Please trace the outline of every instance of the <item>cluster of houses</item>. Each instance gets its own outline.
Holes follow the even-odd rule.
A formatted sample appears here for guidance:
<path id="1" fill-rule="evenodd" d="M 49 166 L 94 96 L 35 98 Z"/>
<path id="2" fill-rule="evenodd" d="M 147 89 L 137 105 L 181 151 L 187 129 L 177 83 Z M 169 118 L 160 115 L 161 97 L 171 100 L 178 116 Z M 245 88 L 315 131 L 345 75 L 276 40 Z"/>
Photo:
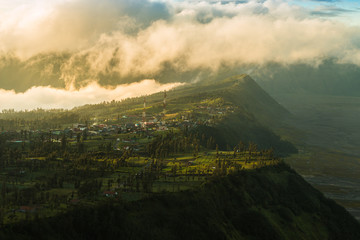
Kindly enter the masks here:
<path id="1" fill-rule="evenodd" d="M 187 113 L 178 113 L 172 118 L 168 118 L 164 121 L 164 115 L 150 116 L 146 119 L 133 115 L 118 117 L 117 121 L 112 121 L 106 120 L 101 123 L 97 123 L 93 120 L 95 123 L 91 124 L 75 124 L 62 130 L 57 129 L 53 130 L 28 130 L 27 135 L 35 136 L 39 134 L 48 134 L 53 142 L 60 142 L 63 135 L 67 136 L 69 138 L 76 139 L 78 135 L 87 137 L 96 136 L 109 136 L 124 133 L 134 133 L 134 134 L 146 132 L 147 135 L 151 135 L 152 132 L 159 131 L 166 131 L 172 128 L 180 128 L 185 126 L 190 127 L 194 127 L 199 124 L 212 125 L 216 123 L 216 119 L 220 118 L 230 112 L 234 112 L 234 106 L 208 106 L 204 104 L 199 104 L 191 114 Z M 19 143 L 28 142 L 29 137 L 20 136 L 19 131 L 13 131 L 14 138 L 13 136 L 9 142 Z"/>

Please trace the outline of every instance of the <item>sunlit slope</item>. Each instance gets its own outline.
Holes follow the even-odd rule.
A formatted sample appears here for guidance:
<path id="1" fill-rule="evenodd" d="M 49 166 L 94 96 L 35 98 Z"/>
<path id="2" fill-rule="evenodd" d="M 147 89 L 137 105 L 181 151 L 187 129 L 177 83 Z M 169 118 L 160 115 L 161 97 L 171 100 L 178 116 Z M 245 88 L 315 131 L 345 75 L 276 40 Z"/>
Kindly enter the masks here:
<path id="1" fill-rule="evenodd" d="M 213 138 L 220 148 L 230 150 L 241 141 L 246 144 L 250 142 L 257 144 L 260 149 L 274 148 L 276 152 L 287 153 L 295 152 L 295 148 L 289 143 L 284 141 L 272 131 L 273 127 L 282 121 L 289 113 L 263 90 L 257 84 L 250 76 L 243 74 L 224 79 L 183 85 L 166 93 L 166 106 L 164 110 L 164 91 L 146 96 L 146 121 L 165 121 L 169 124 L 182 125 L 188 125 L 192 131 L 198 134 L 200 139 Z M 118 101 L 104 102 L 97 104 L 80 106 L 69 111 L 44 111 L 12 112 L 0 114 L 0 118 L 7 121 L 2 123 L 5 130 L 10 128 L 9 121 L 20 119 L 26 120 L 22 126 L 32 129 L 37 129 L 40 125 L 49 128 L 60 129 L 74 123 L 97 123 L 101 122 L 111 124 L 138 123 L 142 122 L 142 114 L 144 110 L 144 97 L 137 97 Z M 33 121 L 47 123 L 34 125 Z"/>
<path id="2" fill-rule="evenodd" d="M 243 74 L 220 80 L 197 83 L 190 83 L 172 90 L 167 93 L 167 113 L 174 113 L 183 110 L 191 110 L 197 104 L 203 103 L 209 107 L 207 100 L 213 100 L 218 98 L 228 105 L 233 105 L 239 110 L 249 115 L 256 116 L 257 120 L 264 122 L 273 122 L 288 114 L 287 110 L 280 105 L 272 98 L 248 75 Z M 124 111 L 131 111 L 135 113 L 142 112 L 144 97 L 138 97 L 124 100 L 120 102 L 104 103 L 93 105 L 88 105 L 76 108 L 73 111 L 80 113 L 86 113 L 91 111 L 93 115 L 102 115 L 106 116 Z M 161 113 L 164 93 L 157 93 L 146 96 L 147 110 L 151 113 Z M 138 109 L 138 112 L 133 110 Z"/>
<path id="3" fill-rule="evenodd" d="M 276 121 L 280 121 L 285 116 L 289 114 L 287 110 L 278 103 L 266 92 L 248 75 L 244 74 L 242 75 L 238 75 L 228 78 L 217 84 L 214 84 L 214 87 L 220 86 L 224 87 L 222 94 L 226 100 L 231 102 L 236 105 L 240 106 L 247 111 L 255 116 L 257 120 L 265 124 L 275 123 Z"/>
<path id="4" fill-rule="evenodd" d="M 224 149 L 228 149 L 232 147 L 241 140 L 246 143 L 251 142 L 256 143 L 261 149 L 272 148 L 278 152 L 286 154 L 296 152 L 295 147 L 290 143 L 283 140 L 271 130 L 272 126 L 276 125 L 281 122 L 284 117 L 289 115 L 288 111 L 279 104 L 262 89 L 257 84 L 250 76 L 245 74 L 234 76 L 221 81 L 204 85 L 198 85 L 191 90 L 205 91 L 213 96 L 221 98 L 237 107 L 234 112 L 227 115 L 215 126 L 200 126 L 196 129 L 200 134 L 204 134 L 207 137 L 213 136 L 217 140 L 220 147 Z"/>
<path id="5" fill-rule="evenodd" d="M 250 117 L 255 117 L 257 121 L 259 121 L 267 125 L 280 121 L 285 116 L 290 113 L 278 103 L 267 93 L 247 74 L 240 74 L 242 75 L 237 75 L 221 80 L 212 80 L 208 82 L 205 81 L 197 84 L 188 84 L 182 87 L 180 87 L 172 91 L 168 94 L 169 104 L 180 104 L 183 102 L 200 102 L 211 97 L 212 99 L 219 98 L 223 99 L 227 103 L 231 104 L 237 107 L 239 111 Z M 161 100 L 162 94 L 155 94 L 159 97 L 157 100 Z"/>
<path id="6" fill-rule="evenodd" d="M 246 144 L 250 142 L 256 143 L 262 149 L 274 148 L 277 152 L 288 153 L 296 151 L 294 147 L 288 142 L 283 141 L 270 129 L 290 113 L 273 99 L 262 89 L 257 84 L 250 76 L 243 74 L 221 80 L 189 84 L 179 87 L 167 93 L 166 115 L 162 117 L 164 93 L 158 93 L 146 97 L 147 106 L 146 109 L 147 116 L 156 116 L 159 118 L 164 118 L 168 121 L 189 121 L 195 125 L 193 131 L 206 138 L 213 137 L 221 149 L 231 149 L 241 141 Z M 98 118 L 106 116 L 110 118 L 115 118 L 119 115 L 123 116 L 132 115 L 141 117 L 143 109 L 143 104 L 144 98 L 140 97 L 118 102 L 84 106 L 73 110 L 82 115 L 90 114 Z"/>

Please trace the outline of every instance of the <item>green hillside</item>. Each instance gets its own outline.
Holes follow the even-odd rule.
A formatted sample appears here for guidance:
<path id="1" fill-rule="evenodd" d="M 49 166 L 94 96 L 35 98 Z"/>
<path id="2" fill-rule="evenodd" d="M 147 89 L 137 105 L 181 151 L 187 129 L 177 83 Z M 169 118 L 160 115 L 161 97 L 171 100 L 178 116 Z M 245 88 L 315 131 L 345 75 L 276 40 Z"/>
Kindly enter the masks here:
<path id="1" fill-rule="evenodd" d="M 198 133 L 200 136 L 205 135 L 206 140 L 212 136 L 216 140 L 219 147 L 224 150 L 232 150 L 234 146 L 241 141 L 245 143 L 254 142 L 262 149 L 274 148 L 277 152 L 284 154 L 296 152 L 295 148 L 291 143 L 284 141 L 271 130 L 271 128 L 281 122 L 284 117 L 289 115 L 288 111 L 280 105 L 263 90 L 258 85 L 250 76 L 243 74 L 238 75 L 218 81 L 211 81 L 207 83 L 189 84 L 175 89 L 167 93 L 167 120 L 171 120 L 178 119 L 185 116 L 189 121 L 197 123 L 192 132 Z M 124 113 L 141 115 L 142 111 L 143 98 L 133 98 L 125 101 L 119 104 L 115 103 L 95 105 L 91 105 L 79 108 L 73 111 L 87 115 L 89 111 L 99 116 L 108 116 L 115 113 L 123 111 Z M 145 111 L 149 114 L 156 114 L 161 113 L 162 109 L 163 93 L 158 93 L 146 97 L 148 107 Z M 205 122 L 211 120 L 210 124 Z M 125 106 L 128 110 L 124 111 Z"/>
<path id="2" fill-rule="evenodd" d="M 222 80 L 210 81 L 207 83 L 202 83 L 196 84 L 191 88 L 182 90 L 184 91 L 175 90 L 175 94 L 179 93 L 189 95 L 193 95 L 197 92 L 207 92 L 211 95 L 221 97 L 226 101 L 241 108 L 240 110 L 256 117 L 256 119 L 266 125 L 277 121 L 281 121 L 281 118 L 289 114 L 288 111 L 279 104 L 268 94 L 247 74 L 242 74 L 240 75 L 236 75 Z"/>
<path id="3" fill-rule="evenodd" d="M 169 194 L 160 194 L 132 203 L 108 203 L 97 206 L 75 209 L 67 213 L 48 219 L 36 220 L 30 223 L 24 223 L 8 226 L 0 232 L 1 239 L 149 239 L 202 239 L 287 240 L 310 240 L 339 239 L 356 240 L 360 238 L 360 225 L 351 215 L 333 201 L 326 198 L 302 179 L 298 174 L 285 165 L 280 165 L 249 171 L 243 171 L 221 178 L 216 178 L 196 190 Z"/>
<path id="4" fill-rule="evenodd" d="M 71 110 L 4 111 L 0 116 L 0 179 L 1 183 L 0 206 L 0 239 L 211 239 L 311 239 L 359 239 L 359 224 L 351 215 L 333 201 L 327 199 L 277 158 L 296 151 L 295 147 L 271 131 L 290 114 L 256 84 L 249 75 L 238 75 L 220 81 L 185 85 L 170 91 L 146 96 L 146 104 L 144 108 L 144 97 L 133 98 L 78 107 Z M 141 116 L 146 111 L 146 118 Z"/>
<path id="5" fill-rule="evenodd" d="M 278 152 L 285 154 L 296 152 L 295 148 L 291 143 L 284 141 L 271 130 L 272 127 L 277 125 L 282 122 L 283 118 L 290 115 L 287 110 L 280 105 L 263 90 L 257 84 L 250 76 L 245 74 L 241 75 L 237 75 L 215 83 L 204 85 L 200 85 L 199 88 L 204 89 L 211 92 L 213 96 L 217 96 L 238 107 L 235 111 L 227 115 L 215 126 L 200 126 L 196 128 L 200 135 L 204 134 L 207 138 L 211 136 L 218 140 L 219 146 L 224 149 L 230 146 L 230 148 L 240 141 L 247 143 L 252 142 L 256 143 L 261 149 L 273 148 Z"/>
<path id="6" fill-rule="evenodd" d="M 158 120 L 164 120 L 169 124 L 185 125 L 202 140 L 204 146 L 210 137 L 215 139 L 221 150 L 232 150 L 240 141 L 246 144 L 250 142 L 256 143 L 260 149 L 272 148 L 281 155 L 297 152 L 291 143 L 284 141 L 271 130 L 275 126 L 289 113 L 263 90 L 257 84 L 250 76 L 244 74 L 217 81 L 202 82 L 195 84 L 187 84 L 167 92 L 166 114 L 164 115 L 163 103 L 164 93 L 157 93 L 146 97 L 147 106 L 146 107 L 147 121 Z M 0 114 L 0 125 L 6 129 L 11 127 L 12 130 L 46 128 L 60 129 L 70 124 L 78 122 L 90 124 L 102 122 L 109 124 L 141 123 L 142 117 L 144 97 L 128 99 L 78 107 L 68 111 L 45 111 L 41 110 L 22 112 L 13 112 Z M 132 120 L 128 119 L 130 115 Z"/>

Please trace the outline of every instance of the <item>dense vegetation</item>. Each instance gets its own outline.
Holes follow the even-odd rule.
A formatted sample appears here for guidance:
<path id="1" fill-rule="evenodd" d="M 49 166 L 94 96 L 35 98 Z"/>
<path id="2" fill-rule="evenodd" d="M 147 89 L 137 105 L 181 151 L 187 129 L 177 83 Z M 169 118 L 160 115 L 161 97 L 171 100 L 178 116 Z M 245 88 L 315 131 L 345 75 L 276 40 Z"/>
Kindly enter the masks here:
<path id="1" fill-rule="evenodd" d="M 4 238 L 38 238 L 40 234 L 46 239 L 111 239 L 117 237 L 140 239 L 146 238 L 199 239 L 357 239 L 356 223 L 343 209 L 321 195 L 285 166 L 277 166 L 279 157 L 297 151 L 292 144 L 282 139 L 271 130 L 273 126 L 289 113 L 271 98 L 248 75 L 241 75 L 210 84 L 189 85 L 168 92 L 166 110 L 163 104 L 164 92 L 147 96 L 146 116 L 150 126 L 142 126 L 143 98 L 134 98 L 79 107 L 71 110 L 38 110 L 17 112 L 10 110 L 2 111 L 0 122 L 1 131 L 0 138 L 0 221 L 5 229 L 2 233 Z"/>
<path id="2" fill-rule="evenodd" d="M 266 167 L 250 171 L 242 171 L 223 177 L 216 178 L 196 190 L 167 194 L 159 194 L 136 202 L 126 203 L 115 203 L 111 202 L 91 207 L 80 207 L 69 212 L 49 219 L 43 219 L 6 226 L 0 233 L 1 239 L 250 239 L 254 240 L 281 239 L 304 239 L 308 240 L 317 239 L 340 239 L 355 240 L 360 238 L 360 227 L 358 222 L 347 212 L 333 201 L 326 198 L 302 179 L 299 175 L 284 164 Z"/>
<path id="3" fill-rule="evenodd" d="M 134 98 L 83 106 L 69 110 L 38 110 L 17 112 L 6 109 L 0 116 L 0 190 L 0 239 L 112 239 L 116 238 L 137 239 L 359 239 L 358 223 L 343 209 L 311 187 L 298 175 L 280 162 L 278 157 L 297 151 L 292 144 L 283 140 L 271 130 L 288 112 L 269 96 L 248 75 L 239 75 L 215 83 L 184 86 L 169 92 L 146 96 L 146 105 L 143 98 Z"/>
<path id="4" fill-rule="evenodd" d="M 285 155 L 296 152 L 295 147 L 290 143 L 282 139 L 271 130 L 273 126 L 282 121 L 283 117 L 290 114 L 264 91 L 246 74 L 234 76 L 214 83 L 206 84 L 202 83 L 185 86 L 168 92 L 167 97 L 166 113 L 163 117 L 163 93 L 158 93 L 146 97 L 147 105 L 146 110 L 148 122 L 154 118 L 161 119 L 178 124 L 185 124 L 201 137 L 204 133 L 206 138 L 212 137 L 221 150 L 231 150 L 241 141 L 245 143 L 252 142 L 256 143 L 260 149 L 266 149 L 273 148 L 278 154 Z M 93 105 L 87 105 L 69 110 L 46 110 L 39 109 L 31 111 L 24 111 L 16 112 L 12 110 L 7 110 L 0 114 L 0 127 L 4 130 L 19 130 L 60 129 L 70 126 L 74 123 L 81 123 L 86 124 L 103 122 L 109 124 L 120 124 L 142 122 L 141 117 L 144 99 L 141 97 L 101 103 Z M 134 119 L 122 119 L 123 116 L 132 116 Z"/>
<path id="5" fill-rule="evenodd" d="M 231 151 L 220 151 L 213 138 L 209 137 L 206 147 L 202 146 L 198 135 L 185 130 L 174 130 L 156 132 L 152 131 L 136 133 L 119 133 L 104 137 L 88 137 L 85 132 L 70 137 L 70 133 L 59 136 L 44 132 L 30 134 L 26 131 L 3 134 L 0 138 L 0 180 L 1 184 L 0 205 L 0 224 L 7 224 L 27 219 L 45 218 L 67 211 L 77 204 L 97 204 L 104 201 L 110 197 L 119 200 L 135 200 L 156 193 L 165 191 L 174 192 L 199 186 L 213 176 L 222 176 L 243 169 L 250 169 L 268 165 L 277 164 L 279 160 L 274 155 L 273 150 L 259 151 L 254 143 L 247 145 L 240 143 Z M 9 141 L 14 136 L 21 140 Z"/>
<path id="6" fill-rule="evenodd" d="M 282 140 L 279 136 L 275 134 L 269 129 L 258 123 L 257 122 L 245 117 L 241 113 L 237 113 L 231 115 L 223 120 L 220 124 L 215 127 L 202 125 L 194 129 L 194 133 L 195 132 L 201 135 L 200 136 L 204 135 L 205 139 L 214 138 L 221 149 L 230 150 L 234 146 L 240 141 L 247 143 L 252 142 L 256 143 L 260 149 L 268 149 L 273 148 L 278 155 L 285 155 L 297 152 L 297 150 L 290 142 Z"/>
<path id="7" fill-rule="evenodd" d="M 297 151 L 291 143 L 282 140 L 262 123 L 269 121 L 279 121 L 278 117 L 288 112 L 272 99 L 247 75 L 240 75 L 220 81 L 215 84 L 185 86 L 167 93 L 166 105 L 164 92 L 145 97 L 148 105 L 144 106 L 144 98 L 135 98 L 84 106 L 69 110 L 62 109 L 22 111 L 4 110 L 0 115 L 0 126 L 2 130 L 0 134 L 0 223 L 8 224 L 26 219 L 43 218 L 66 212 L 78 203 L 97 204 L 105 200 L 109 197 L 129 201 L 139 199 L 150 194 L 164 191 L 175 192 L 196 187 L 207 181 L 212 176 L 222 176 L 241 169 L 250 169 L 278 163 L 277 157 Z M 146 119 L 142 118 L 142 112 L 146 111 Z"/>

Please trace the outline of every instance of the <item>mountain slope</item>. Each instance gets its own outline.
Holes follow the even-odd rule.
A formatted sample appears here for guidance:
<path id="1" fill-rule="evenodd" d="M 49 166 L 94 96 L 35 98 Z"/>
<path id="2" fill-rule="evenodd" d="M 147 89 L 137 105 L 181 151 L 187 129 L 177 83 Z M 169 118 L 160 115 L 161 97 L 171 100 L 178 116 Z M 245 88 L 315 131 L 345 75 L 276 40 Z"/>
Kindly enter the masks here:
<path id="1" fill-rule="evenodd" d="M 246 112 L 246 114 L 254 116 L 263 123 L 275 122 L 284 116 L 289 114 L 288 111 L 279 104 L 272 98 L 248 75 L 243 74 L 220 80 L 190 84 L 186 84 L 183 86 L 175 88 L 167 93 L 167 112 L 174 113 L 178 110 L 180 111 L 190 106 L 186 104 L 199 104 L 204 100 L 220 98 L 224 100 L 228 104 L 236 106 L 241 111 Z M 121 111 L 133 109 L 140 110 L 132 113 L 141 114 L 143 102 L 143 97 L 138 97 L 115 102 L 102 104 L 81 106 L 74 109 L 72 111 L 81 114 L 90 114 L 93 116 L 114 116 Z M 156 93 L 151 95 L 146 96 L 147 106 L 147 110 L 151 113 L 161 113 L 162 109 L 158 109 L 154 110 L 154 108 L 162 108 L 163 97 L 164 93 Z"/>
<path id="2" fill-rule="evenodd" d="M 246 144 L 250 142 L 256 143 L 260 149 L 266 149 L 273 148 L 277 153 L 286 154 L 297 151 L 289 142 L 284 141 L 271 130 L 285 117 L 290 114 L 263 90 L 257 84 L 250 76 L 243 74 L 221 80 L 204 82 L 193 84 L 187 84 L 167 92 L 166 111 L 163 106 L 164 92 L 146 96 L 146 109 L 147 121 L 165 120 L 178 126 L 185 125 L 189 126 L 191 131 L 197 133 L 203 147 L 207 145 L 207 140 L 212 137 L 215 141 L 211 148 L 215 148 L 215 144 L 219 144 L 220 150 L 231 150 L 241 141 Z M 101 121 L 108 124 L 115 124 L 138 123 L 142 121 L 144 97 L 139 97 L 119 101 L 105 102 L 100 104 L 90 105 L 75 108 L 70 111 L 53 111 L 46 112 L 42 111 L 34 112 L 4 113 L 0 114 L 0 118 L 9 120 L 24 119 L 32 123 L 41 121 L 47 123 L 42 125 L 60 129 L 77 122 L 87 123 L 97 123 Z M 128 121 L 126 116 L 131 116 Z M 50 123 L 47 119 L 53 119 Z M 30 128 L 39 128 L 35 126 Z"/>
<path id="3" fill-rule="evenodd" d="M 273 123 L 279 120 L 290 113 L 282 106 L 278 103 L 255 82 L 250 76 L 246 74 L 241 75 L 237 75 L 226 79 L 221 82 L 222 83 L 215 84 L 215 86 L 222 85 L 225 87 L 223 95 L 225 99 L 239 106 L 241 106 L 249 112 L 256 116 L 257 120 L 265 124 Z"/>
<path id="4" fill-rule="evenodd" d="M 175 114 L 185 110 L 192 111 L 194 115 L 204 112 L 195 108 L 200 107 L 209 107 L 217 111 L 226 111 L 216 123 L 208 125 L 204 124 L 197 125 L 193 131 L 206 139 L 213 137 L 220 148 L 230 150 L 241 141 L 246 144 L 250 142 L 256 143 L 260 149 L 267 149 L 272 148 L 278 153 L 282 155 L 296 152 L 296 148 L 291 143 L 284 141 L 271 130 L 275 126 L 281 122 L 283 118 L 290 115 L 290 113 L 265 92 L 249 75 L 245 74 L 237 75 L 221 80 L 212 81 L 186 85 L 170 91 L 167 95 L 169 108 L 167 112 Z M 147 97 L 151 104 L 161 104 L 162 98 L 162 93 Z M 209 104 L 215 100 L 220 103 L 214 104 Z M 201 144 L 206 145 L 205 140 Z M 228 108 L 232 109 L 229 111 L 225 110 Z"/>
<path id="5" fill-rule="evenodd" d="M 211 137 L 217 139 L 217 143 L 221 149 L 230 149 L 241 141 L 245 143 L 254 142 L 262 149 L 274 148 L 279 153 L 286 154 L 296 152 L 295 148 L 291 143 L 281 140 L 271 129 L 282 121 L 284 117 L 289 116 L 289 112 L 268 95 L 250 76 L 243 74 L 231 77 L 220 81 L 212 82 L 205 84 L 199 84 L 189 87 L 173 91 L 175 96 L 181 95 L 181 98 L 192 99 L 198 99 L 197 101 L 202 101 L 210 96 L 213 98 L 220 98 L 231 105 L 236 106 L 235 110 L 225 116 L 215 126 L 198 126 L 195 131 L 202 135 L 207 139 Z M 170 99 L 170 103 L 180 101 L 176 98 Z"/>
<path id="6" fill-rule="evenodd" d="M 360 225 L 348 212 L 333 201 L 326 198 L 302 179 L 298 174 L 285 165 L 281 164 L 277 166 L 263 168 L 251 171 L 243 171 L 226 177 L 214 179 L 197 190 L 169 194 L 162 194 L 132 203 L 112 203 L 103 205 L 77 209 L 57 217 L 9 226 L 1 230 L 0 235 L 1 239 L 232 239 L 255 240 L 325 240 L 335 240 L 339 239 L 356 240 L 360 238 Z"/>

